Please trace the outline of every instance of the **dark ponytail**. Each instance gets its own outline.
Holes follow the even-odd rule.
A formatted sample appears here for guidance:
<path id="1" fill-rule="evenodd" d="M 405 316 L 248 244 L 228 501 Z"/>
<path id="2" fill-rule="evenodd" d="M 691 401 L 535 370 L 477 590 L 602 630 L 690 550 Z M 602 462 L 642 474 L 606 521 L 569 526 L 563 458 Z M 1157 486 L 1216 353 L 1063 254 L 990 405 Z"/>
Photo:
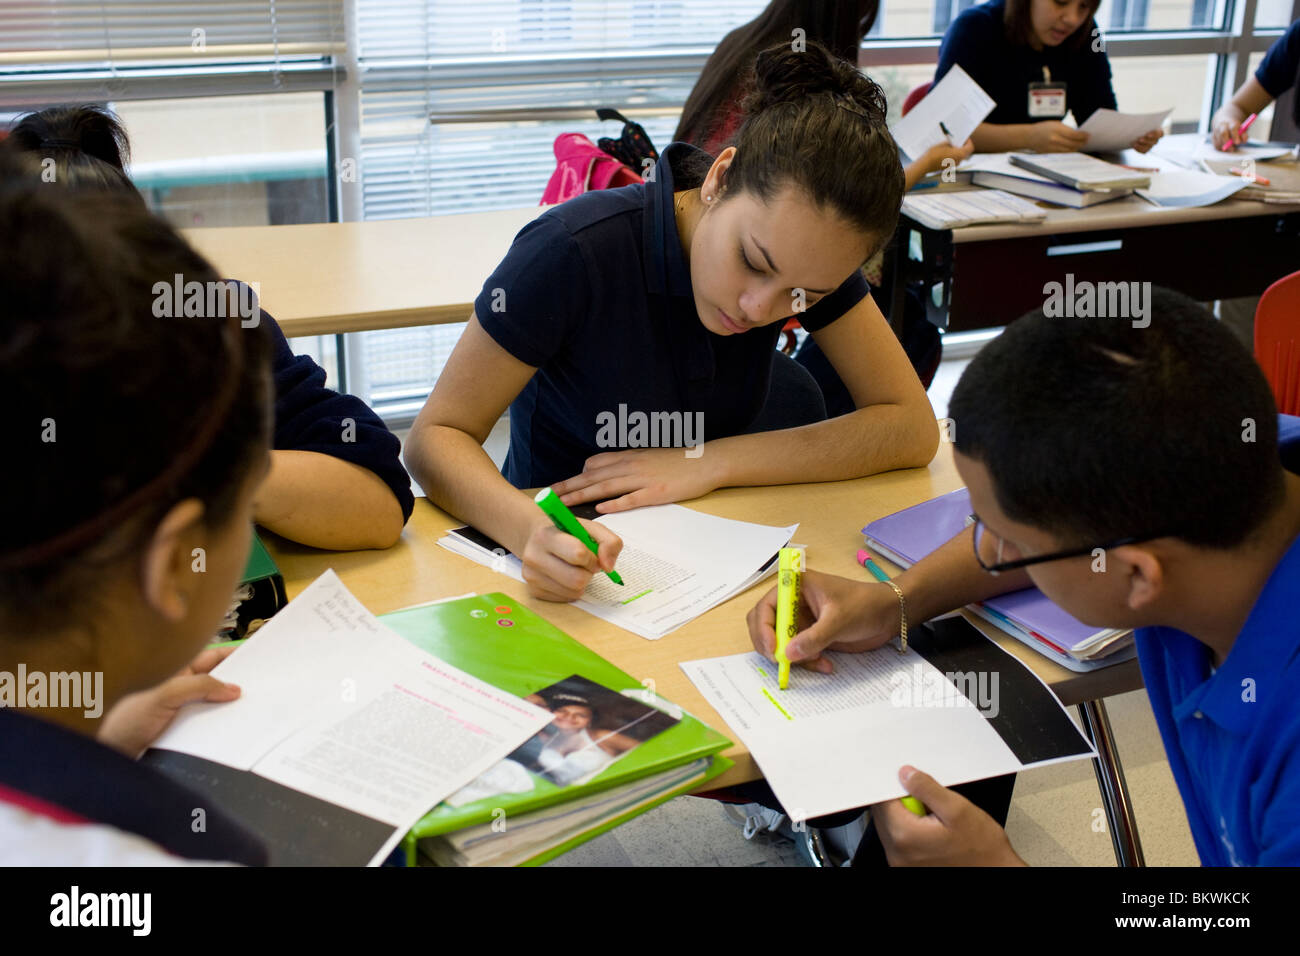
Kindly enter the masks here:
<path id="1" fill-rule="evenodd" d="M 830 209 L 883 244 L 894 233 L 904 190 L 904 177 L 898 149 L 886 125 L 886 102 L 881 88 L 851 64 L 836 58 L 818 44 L 809 43 L 805 51 L 795 52 L 788 43 L 763 51 L 755 61 L 755 88 L 744 104 L 746 118 L 736 138 L 737 152 L 727 172 L 724 196 L 747 191 L 768 202 L 787 185 L 799 186 L 816 205 Z"/>
<path id="2" fill-rule="evenodd" d="M 59 183 L 79 189 L 119 192 L 139 196 L 125 171 L 129 156 L 129 143 L 125 130 L 117 116 L 108 109 L 93 105 L 61 105 L 25 115 L 12 129 L 2 145 L 19 163 L 17 172 L 40 177 L 45 181 Z"/>
<path id="3" fill-rule="evenodd" d="M 242 328 L 239 315 L 184 315 L 159 307 L 159 283 L 216 281 L 220 277 L 167 223 L 149 214 L 140 202 L 121 195 L 74 194 L 10 176 L 0 186 L 0 407 L 6 409 L 0 437 L 6 452 L 5 494 L 0 498 L 0 623 L 8 636 L 44 630 L 86 613 L 109 568 L 137 553 L 167 510 L 186 497 L 201 500 L 208 528 L 224 527 L 251 468 L 264 456 L 269 434 L 269 341 L 265 327 Z"/>

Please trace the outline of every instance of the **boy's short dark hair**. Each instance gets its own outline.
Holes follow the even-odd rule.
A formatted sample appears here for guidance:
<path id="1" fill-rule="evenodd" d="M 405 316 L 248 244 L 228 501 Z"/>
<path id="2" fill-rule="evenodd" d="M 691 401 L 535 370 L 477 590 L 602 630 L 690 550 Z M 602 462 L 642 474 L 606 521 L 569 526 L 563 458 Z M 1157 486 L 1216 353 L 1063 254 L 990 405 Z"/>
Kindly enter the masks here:
<path id="1" fill-rule="evenodd" d="M 1150 298 L 1149 327 L 1137 327 L 1124 318 L 1048 318 L 1040 309 L 1014 322 L 972 360 L 956 387 L 950 403 L 955 448 L 988 468 L 999 506 L 1011 520 L 1049 530 L 1073 547 L 1133 536 L 1176 536 L 1196 546 L 1227 548 L 1242 543 L 1279 505 L 1284 488 L 1277 446 L 1277 415 L 1272 393 L 1258 365 L 1231 332 L 1197 303 L 1178 293 L 1156 287 Z"/>

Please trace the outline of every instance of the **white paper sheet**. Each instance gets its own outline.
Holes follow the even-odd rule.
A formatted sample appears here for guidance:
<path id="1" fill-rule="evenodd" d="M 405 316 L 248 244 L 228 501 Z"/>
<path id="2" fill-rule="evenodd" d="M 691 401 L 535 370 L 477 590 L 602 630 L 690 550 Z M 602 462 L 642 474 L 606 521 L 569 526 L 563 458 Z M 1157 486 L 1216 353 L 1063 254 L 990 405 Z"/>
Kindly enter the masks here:
<path id="1" fill-rule="evenodd" d="M 948 141 L 940 127 L 941 122 L 947 127 L 952 144 L 961 146 L 994 108 L 996 104 L 980 86 L 959 66 L 955 66 L 890 130 L 900 149 L 912 160 L 919 158 L 931 146 Z"/>
<path id="2" fill-rule="evenodd" d="M 770 563 L 782 546 L 788 545 L 798 526 L 776 527 L 721 518 L 676 505 L 660 505 L 602 516 L 596 520 L 622 538 L 625 544 L 615 566 L 625 585 L 616 585 L 603 573 L 594 575 L 582 598 L 573 603 L 591 614 L 648 639 L 658 639 L 764 578 L 775 569 Z M 452 534 L 439 540 L 441 546 L 522 581 L 522 564 L 513 554 L 494 555 Z"/>
<path id="3" fill-rule="evenodd" d="M 914 650 L 900 656 L 891 645 L 863 654 L 830 654 L 836 673 L 827 676 L 800 668 L 792 669 L 789 690 L 778 690 L 776 665 L 754 652 L 682 663 L 683 670 L 750 751 L 790 818 L 800 820 L 904 796 L 897 772 L 905 764 L 917 766 L 947 785 L 1018 771 L 1023 766 L 976 707 Z M 996 706 L 996 693 L 988 704 Z"/>
<path id="4" fill-rule="evenodd" d="M 1273 144 L 1249 141 L 1228 152 L 1223 152 L 1215 148 L 1208 134 L 1198 133 L 1189 133 L 1164 136 L 1152 150 L 1151 154 L 1191 170 L 1204 171 L 1199 161 L 1203 159 L 1232 160 L 1253 159 L 1258 162 L 1281 159 L 1296 159 L 1297 149 L 1295 144 Z"/>
<path id="5" fill-rule="evenodd" d="M 243 695 L 235 702 L 187 706 L 153 746 L 193 755 L 254 773 L 396 827 L 396 840 L 433 806 L 495 764 L 553 719 L 548 711 L 500 690 L 422 651 L 382 624 L 361 605 L 331 570 L 322 575 L 256 633 L 255 637 L 215 668 L 213 675 L 241 686 Z"/>
<path id="6" fill-rule="evenodd" d="M 1155 205 L 1167 207 L 1198 207 L 1211 205 L 1233 195 L 1248 185 L 1248 181 L 1240 177 L 1224 176 L 1187 170 L 1153 173 L 1151 188 L 1137 190 L 1138 195 Z"/>
<path id="7" fill-rule="evenodd" d="M 1098 108 L 1078 130 L 1089 134 L 1089 139 L 1081 150 L 1088 152 L 1105 152 L 1120 151 L 1129 147 L 1138 139 L 1150 131 L 1159 129 L 1172 112 L 1172 108 L 1161 112 L 1142 114 L 1128 114 L 1105 108 Z"/>

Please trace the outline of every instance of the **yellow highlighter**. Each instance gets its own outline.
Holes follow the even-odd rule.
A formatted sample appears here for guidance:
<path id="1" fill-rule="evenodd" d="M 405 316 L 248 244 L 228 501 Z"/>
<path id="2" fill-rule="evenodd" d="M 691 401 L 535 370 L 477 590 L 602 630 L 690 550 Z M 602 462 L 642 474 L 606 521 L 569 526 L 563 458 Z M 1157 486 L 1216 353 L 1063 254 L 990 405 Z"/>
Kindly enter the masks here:
<path id="1" fill-rule="evenodd" d="M 801 574 L 804 569 L 804 549 L 800 547 L 786 547 L 779 550 L 778 586 L 775 631 L 779 689 L 788 689 L 790 663 L 786 655 L 786 647 L 797 631 L 797 612 L 799 603 Z"/>
<path id="2" fill-rule="evenodd" d="M 928 814 L 928 810 L 922 802 L 913 796 L 907 795 L 899 798 L 904 807 L 916 815 L 924 817 Z"/>

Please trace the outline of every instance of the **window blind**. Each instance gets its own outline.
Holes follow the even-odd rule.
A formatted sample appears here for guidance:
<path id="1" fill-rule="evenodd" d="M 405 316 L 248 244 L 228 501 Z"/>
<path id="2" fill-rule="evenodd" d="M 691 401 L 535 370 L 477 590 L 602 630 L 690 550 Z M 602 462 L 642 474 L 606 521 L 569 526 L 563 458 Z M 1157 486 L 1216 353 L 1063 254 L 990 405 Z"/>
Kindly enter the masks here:
<path id="1" fill-rule="evenodd" d="M 0 68 L 105 67 L 154 60 L 322 55 L 342 51 L 343 0 L 192 0 L 166 3 L 111 0 L 6 0 L 0 7 Z"/>

